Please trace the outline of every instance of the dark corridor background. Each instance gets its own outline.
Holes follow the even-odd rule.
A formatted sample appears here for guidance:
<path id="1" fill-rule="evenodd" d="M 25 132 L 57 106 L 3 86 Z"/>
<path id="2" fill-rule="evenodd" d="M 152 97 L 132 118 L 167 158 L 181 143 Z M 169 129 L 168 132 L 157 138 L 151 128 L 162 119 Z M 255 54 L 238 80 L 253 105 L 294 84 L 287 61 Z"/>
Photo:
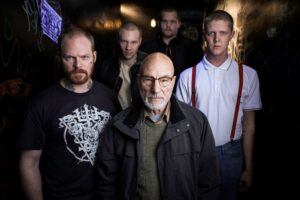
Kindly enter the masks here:
<path id="1" fill-rule="evenodd" d="M 241 61 L 257 70 L 260 80 L 263 109 L 257 113 L 257 128 L 255 142 L 254 165 L 254 184 L 251 190 L 245 194 L 241 194 L 240 199 L 275 198 L 292 199 L 292 195 L 297 195 L 299 184 L 299 162 L 298 149 L 300 129 L 300 92 L 299 88 L 300 76 L 300 2 L 296 0 L 223 0 L 177 1 L 155 0 L 151 1 L 117 0 L 61 0 L 46 0 L 51 6 L 63 19 L 64 26 L 72 23 L 88 29 L 95 35 L 98 54 L 98 64 L 114 52 L 114 42 L 116 30 L 120 23 L 127 20 L 132 20 L 139 24 L 144 30 L 144 41 L 149 39 L 156 34 L 156 29 L 149 26 L 150 19 L 156 17 L 157 11 L 163 4 L 170 4 L 178 7 L 182 13 L 183 27 L 183 33 L 201 43 L 201 24 L 204 14 L 216 8 L 225 8 L 229 11 L 234 8 L 229 5 L 240 5 L 242 8 L 237 16 L 238 24 L 244 33 L 238 40 Z M 58 70 L 59 65 L 55 56 L 56 50 L 56 44 L 42 33 L 39 14 L 40 10 L 39 0 L 1 0 L 0 5 L 0 196 L 0 200 L 23 199 L 19 181 L 18 166 L 18 151 L 13 145 L 18 134 L 25 106 L 30 97 L 56 81 L 59 75 Z"/>

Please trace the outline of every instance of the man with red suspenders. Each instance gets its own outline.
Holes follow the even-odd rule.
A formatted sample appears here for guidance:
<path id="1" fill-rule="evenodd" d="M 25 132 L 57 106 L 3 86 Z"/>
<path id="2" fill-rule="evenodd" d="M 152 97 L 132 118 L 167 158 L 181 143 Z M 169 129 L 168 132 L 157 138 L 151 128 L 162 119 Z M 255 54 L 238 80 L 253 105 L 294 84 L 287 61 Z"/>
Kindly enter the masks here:
<path id="1" fill-rule="evenodd" d="M 210 124 L 214 135 L 222 182 L 219 198 L 221 200 L 236 200 L 238 189 L 245 191 L 251 186 L 253 169 L 252 162 L 253 147 L 255 128 L 255 111 L 262 108 L 259 87 L 259 80 L 256 71 L 248 66 L 239 64 L 228 55 L 228 45 L 234 34 L 233 27 L 233 19 L 230 14 L 222 10 L 218 10 L 213 12 L 204 19 L 204 36 L 207 48 L 206 53 L 202 61 L 195 66 L 187 69 L 181 73 L 178 83 L 176 93 L 178 99 L 191 105 L 199 109 L 207 115 Z"/>

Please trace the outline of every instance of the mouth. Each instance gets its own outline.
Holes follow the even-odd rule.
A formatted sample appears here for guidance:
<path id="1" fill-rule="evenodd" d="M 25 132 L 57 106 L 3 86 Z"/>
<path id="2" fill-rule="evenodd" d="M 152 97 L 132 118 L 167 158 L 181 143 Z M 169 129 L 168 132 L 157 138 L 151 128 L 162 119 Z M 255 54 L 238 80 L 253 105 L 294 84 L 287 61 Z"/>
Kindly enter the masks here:
<path id="1" fill-rule="evenodd" d="M 151 101 L 162 101 L 164 99 L 161 97 L 149 97 L 147 98 Z"/>
<path id="2" fill-rule="evenodd" d="M 78 69 L 74 70 L 70 73 L 73 74 L 87 74 L 87 72 L 85 70 L 81 69 Z"/>
<path id="3" fill-rule="evenodd" d="M 125 56 L 131 56 L 133 54 L 131 52 L 127 52 L 126 51 Z"/>

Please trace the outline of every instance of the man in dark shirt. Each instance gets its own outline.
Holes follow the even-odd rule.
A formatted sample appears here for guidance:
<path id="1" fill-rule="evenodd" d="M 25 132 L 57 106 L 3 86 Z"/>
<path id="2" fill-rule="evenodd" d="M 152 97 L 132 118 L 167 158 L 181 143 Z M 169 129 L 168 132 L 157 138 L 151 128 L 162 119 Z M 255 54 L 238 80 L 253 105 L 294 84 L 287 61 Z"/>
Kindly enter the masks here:
<path id="1" fill-rule="evenodd" d="M 177 9 L 172 7 L 166 7 L 160 10 L 160 14 L 159 25 L 160 31 L 157 37 L 152 40 L 146 42 L 141 45 L 140 49 L 147 53 L 160 52 L 165 54 L 169 56 L 174 64 L 175 70 L 175 75 L 178 77 L 183 70 L 196 64 L 202 59 L 203 55 L 203 51 L 200 44 L 193 40 L 185 37 L 179 32 L 181 25 L 181 19 L 179 13 Z"/>
<path id="2" fill-rule="evenodd" d="M 111 89 L 91 79 L 96 59 L 96 53 L 94 45 L 94 40 L 91 34 L 81 29 L 72 27 L 68 29 L 61 35 L 60 42 L 60 57 L 64 73 L 64 77 L 58 83 L 42 92 L 33 98 L 29 105 L 24 120 L 24 124 L 17 145 L 21 149 L 20 168 L 22 183 L 27 199 L 32 200 L 51 200 L 55 199 L 74 200 L 95 200 L 94 169 L 95 156 L 98 145 L 101 141 L 102 135 L 102 131 L 113 115 L 120 110 L 120 106 L 116 97 Z"/>
<path id="3" fill-rule="evenodd" d="M 116 55 L 113 55 L 103 62 L 103 63 L 97 70 L 96 76 L 96 80 L 106 85 L 114 90 L 118 97 L 120 103 L 123 109 L 124 109 L 132 105 L 132 101 L 135 99 L 138 94 L 136 83 L 136 75 L 139 69 L 140 64 L 147 54 L 139 50 L 142 40 L 142 31 L 135 23 L 131 22 L 125 22 L 120 28 L 118 32 L 118 42 L 117 51 Z"/>

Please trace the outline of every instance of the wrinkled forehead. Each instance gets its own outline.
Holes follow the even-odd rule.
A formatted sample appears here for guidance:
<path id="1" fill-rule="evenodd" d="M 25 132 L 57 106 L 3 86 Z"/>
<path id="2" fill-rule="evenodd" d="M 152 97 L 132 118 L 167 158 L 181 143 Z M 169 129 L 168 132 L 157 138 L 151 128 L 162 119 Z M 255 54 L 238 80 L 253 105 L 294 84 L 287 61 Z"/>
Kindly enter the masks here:
<path id="1" fill-rule="evenodd" d="M 85 46 L 85 47 L 93 50 L 93 44 L 91 40 L 86 36 L 82 33 L 80 32 L 76 32 L 76 33 L 65 35 L 61 42 L 61 48 L 63 51 L 66 47 L 71 46 L 77 45 L 81 45 Z"/>
<path id="2" fill-rule="evenodd" d="M 151 55 L 146 58 L 144 63 L 142 65 L 141 70 L 141 74 L 147 75 L 155 77 L 168 76 L 173 76 L 174 74 L 174 67 L 172 61 L 165 55 L 157 54 L 155 55 Z"/>
<path id="3" fill-rule="evenodd" d="M 61 51 L 63 52 L 67 50 L 72 50 L 79 49 L 93 51 L 92 42 L 91 44 L 90 40 L 83 35 L 74 35 L 72 36 L 67 36 L 63 39 L 61 45 L 62 43 Z"/>

